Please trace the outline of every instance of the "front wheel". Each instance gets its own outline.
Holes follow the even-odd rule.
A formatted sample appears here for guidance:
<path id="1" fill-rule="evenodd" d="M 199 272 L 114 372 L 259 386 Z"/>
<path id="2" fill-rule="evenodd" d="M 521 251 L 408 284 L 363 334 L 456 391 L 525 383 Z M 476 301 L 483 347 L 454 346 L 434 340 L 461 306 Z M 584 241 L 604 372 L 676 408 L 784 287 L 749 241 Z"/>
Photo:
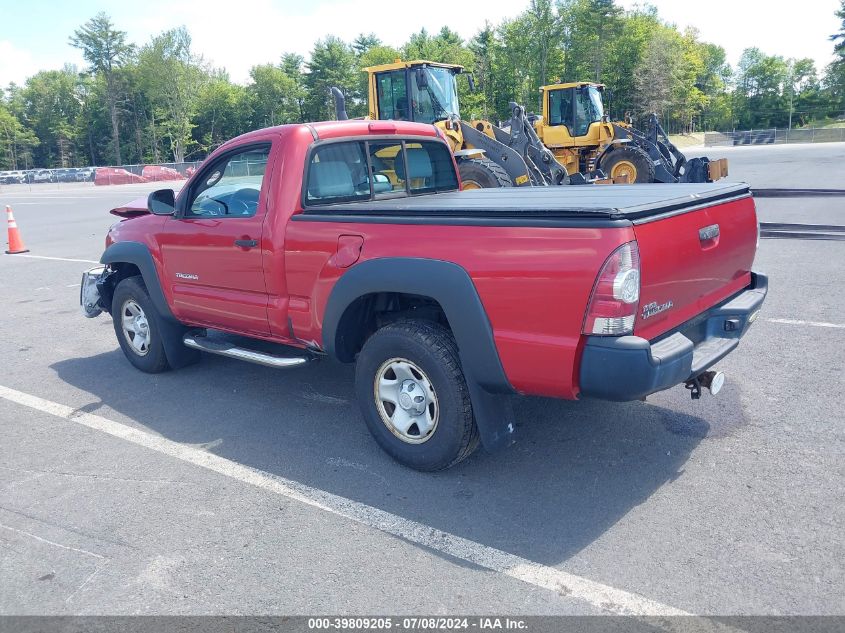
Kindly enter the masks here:
<path id="1" fill-rule="evenodd" d="M 130 363 L 138 369 L 147 373 L 159 373 L 169 368 L 162 339 L 159 316 L 140 276 L 133 276 L 122 280 L 113 291 L 112 312 L 115 332 L 120 346 Z"/>
<path id="2" fill-rule="evenodd" d="M 625 147 L 619 147 L 610 151 L 601 162 L 601 168 L 609 178 L 615 180 L 624 178 L 628 184 L 639 183 L 653 183 L 655 179 L 655 169 L 653 161 L 645 152 L 637 148 Z"/>
<path id="3" fill-rule="evenodd" d="M 469 456 L 478 446 L 478 430 L 473 418 L 471 402 L 454 338 L 446 328 L 432 322 L 408 320 L 390 324 L 380 329 L 368 339 L 358 357 L 356 367 L 356 394 L 367 426 L 379 445 L 397 461 L 406 466 L 423 471 L 434 471 L 448 468 Z"/>
<path id="4" fill-rule="evenodd" d="M 506 170 L 499 165 L 486 158 L 471 158 L 458 161 L 458 168 L 461 179 L 463 190 L 485 188 L 512 187 L 513 183 Z"/>

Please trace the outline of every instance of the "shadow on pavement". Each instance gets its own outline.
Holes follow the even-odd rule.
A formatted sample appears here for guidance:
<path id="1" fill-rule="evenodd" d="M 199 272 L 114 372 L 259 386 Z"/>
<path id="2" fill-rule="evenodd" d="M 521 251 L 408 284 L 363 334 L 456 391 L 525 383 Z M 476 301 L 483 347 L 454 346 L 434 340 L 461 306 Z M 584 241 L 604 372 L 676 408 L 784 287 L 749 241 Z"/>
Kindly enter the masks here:
<path id="1" fill-rule="evenodd" d="M 569 402 L 538 398 L 521 398 L 517 403 L 517 445 L 493 455 L 482 450 L 452 470 L 426 475 L 398 466 L 378 448 L 365 427 L 354 398 L 352 367 L 321 361 L 298 369 L 278 371 L 206 354 L 200 364 L 174 372 L 152 376 L 137 372 L 117 350 L 92 357 L 64 360 L 51 366 L 62 380 L 100 400 L 83 408 L 120 421 L 121 415 L 150 430 L 181 443 L 212 446 L 212 452 L 245 465 L 322 489 L 547 565 L 560 564 L 591 543 L 662 486 L 680 476 L 691 452 L 711 429 L 703 419 L 644 403 Z"/>

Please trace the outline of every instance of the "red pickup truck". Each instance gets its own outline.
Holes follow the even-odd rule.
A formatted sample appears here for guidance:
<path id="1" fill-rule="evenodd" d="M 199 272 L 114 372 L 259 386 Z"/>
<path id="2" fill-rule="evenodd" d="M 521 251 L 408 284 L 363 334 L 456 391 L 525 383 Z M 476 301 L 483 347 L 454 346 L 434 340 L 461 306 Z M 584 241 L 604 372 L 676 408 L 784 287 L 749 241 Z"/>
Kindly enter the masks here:
<path id="1" fill-rule="evenodd" d="M 704 387 L 717 392 L 724 378 L 710 367 L 735 348 L 759 312 L 767 291 L 767 277 L 751 272 L 758 236 L 755 206 L 747 186 L 737 183 L 461 190 L 455 160 L 437 127 L 414 123 L 347 121 L 282 126 L 248 133 L 219 147 L 178 193 L 159 189 L 145 200 L 111 211 L 123 219 L 109 229 L 101 267 L 83 275 L 81 302 L 85 314 L 111 313 L 118 341 L 130 362 L 144 372 L 158 372 L 196 361 L 202 350 L 276 367 L 290 367 L 327 357 L 356 365 L 356 391 L 364 419 L 378 443 L 400 463 L 422 470 L 440 470 L 461 461 L 481 443 L 490 450 L 511 444 L 514 430 L 513 394 L 632 400 L 684 383 L 697 398 Z"/>

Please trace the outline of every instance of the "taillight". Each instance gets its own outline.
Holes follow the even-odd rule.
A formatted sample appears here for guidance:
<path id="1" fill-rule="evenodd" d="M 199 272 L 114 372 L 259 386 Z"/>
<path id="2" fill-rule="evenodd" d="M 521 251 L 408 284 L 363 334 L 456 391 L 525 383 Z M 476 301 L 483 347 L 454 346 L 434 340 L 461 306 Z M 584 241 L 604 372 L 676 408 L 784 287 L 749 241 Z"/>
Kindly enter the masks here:
<path id="1" fill-rule="evenodd" d="M 606 260 L 596 280 L 587 309 L 583 329 L 583 334 L 615 336 L 632 334 L 637 312 L 640 294 L 640 260 L 637 242 L 632 241 L 617 248 Z"/>

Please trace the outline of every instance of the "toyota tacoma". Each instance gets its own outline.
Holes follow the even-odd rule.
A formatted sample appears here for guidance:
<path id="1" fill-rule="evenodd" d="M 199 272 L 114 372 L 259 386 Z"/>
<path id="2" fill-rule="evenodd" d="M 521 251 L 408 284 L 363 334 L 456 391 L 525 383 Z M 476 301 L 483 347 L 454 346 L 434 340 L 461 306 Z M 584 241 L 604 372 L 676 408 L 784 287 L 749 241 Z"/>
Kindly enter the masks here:
<path id="1" fill-rule="evenodd" d="M 513 394 L 629 401 L 682 384 L 695 396 L 720 389 L 724 377 L 712 367 L 736 347 L 758 314 L 767 292 L 767 277 L 751 272 L 759 234 L 755 206 L 747 185 L 732 183 L 461 190 L 455 159 L 437 127 L 409 122 L 342 121 L 282 126 L 255 131 L 229 141 L 214 151 L 178 193 L 166 188 L 111 212 L 121 218 L 109 231 L 100 267 L 82 275 L 81 304 L 87 317 L 110 312 L 119 344 L 132 365 L 150 374 L 188 365 L 207 352 L 286 369 L 327 357 L 355 365 L 355 390 L 366 424 L 380 446 L 402 464 L 421 470 L 441 470 L 466 458 L 480 443 L 492 451 L 514 441 Z"/>

